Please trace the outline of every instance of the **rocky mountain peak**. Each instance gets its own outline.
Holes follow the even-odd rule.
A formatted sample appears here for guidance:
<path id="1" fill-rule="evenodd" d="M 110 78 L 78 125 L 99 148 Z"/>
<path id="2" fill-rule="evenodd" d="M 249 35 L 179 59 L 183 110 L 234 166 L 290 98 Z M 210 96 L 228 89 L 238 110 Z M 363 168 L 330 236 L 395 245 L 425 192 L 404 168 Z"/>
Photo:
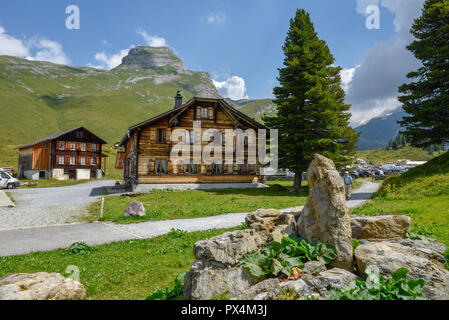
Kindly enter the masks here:
<path id="1" fill-rule="evenodd" d="M 121 69 L 152 69 L 165 67 L 167 66 L 172 67 L 179 73 L 186 71 L 183 61 L 173 53 L 170 47 L 155 47 L 139 46 L 130 50 L 127 56 L 122 59 L 122 64 L 118 67 Z"/>

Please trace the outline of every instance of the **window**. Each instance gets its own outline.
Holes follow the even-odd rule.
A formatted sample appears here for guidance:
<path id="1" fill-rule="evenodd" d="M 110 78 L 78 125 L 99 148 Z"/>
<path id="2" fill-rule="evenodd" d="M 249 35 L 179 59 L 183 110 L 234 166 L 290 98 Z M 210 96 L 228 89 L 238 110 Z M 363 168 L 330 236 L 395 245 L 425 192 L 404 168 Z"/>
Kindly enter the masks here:
<path id="1" fill-rule="evenodd" d="M 166 160 L 164 159 L 156 159 L 156 174 L 165 174 L 167 173 L 166 168 Z"/>
<path id="2" fill-rule="evenodd" d="M 190 160 L 190 163 L 185 164 L 185 173 L 187 173 L 194 174 L 195 172 L 195 168 L 193 160 Z"/>
<path id="3" fill-rule="evenodd" d="M 86 158 L 85 157 L 81 157 L 81 165 L 86 165 Z"/>
<path id="4" fill-rule="evenodd" d="M 44 145 L 44 149 L 48 150 L 49 146 L 48 143 L 45 143 Z"/>
<path id="5" fill-rule="evenodd" d="M 72 151 L 76 151 L 76 143 L 72 142 L 70 142 L 70 150 Z"/>
<path id="6" fill-rule="evenodd" d="M 208 119 L 208 109 L 206 108 L 201 108 L 201 118 L 204 119 Z"/>
<path id="7" fill-rule="evenodd" d="M 193 145 L 194 143 L 194 131 L 191 129 L 187 129 L 186 132 L 186 144 L 190 144 Z"/>
<path id="8" fill-rule="evenodd" d="M 76 163 L 76 158 L 73 156 L 71 156 L 70 159 L 70 165 L 75 165 Z"/>
<path id="9" fill-rule="evenodd" d="M 60 165 L 64 165 L 65 161 L 64 160 L 64 156 L 58 156 L 58 162 Z"/>
<path id="10" fill-rule="evenodd" d="M 82 143 L 81 146 L 81 151 L 86 151 L 87 150 L 87 146 L 86 143 Z"/>
<path id="11" fill-rule="evenodd" d="M 222 165 L 220 164 L 215 163 L 215 162 L 216 161 L 212 162 L 212 173 L 218 174 L 222 173 Z"/>
<path id="12" fill-rule="evenodd" d="M 157 129 L 157 140 L 159 144 L 164 144 L 166 141 L 166 136 L 165 129 Z"/>
<path id="13" fill-rule="evenodd" d="M 76 131 L 76 137 L 79 138 L 83 138 L 84 134 L 83 135 L 83 131 Z"/>
<path id="14" fill-rule="evenodd" d="M 92 157 L 91 160 L 91 165 L 96 165 L 96 157 Z"/>
<path id="15" fill-rule="evenodd" d="M 97 150 L 97 145 L 95 144 L 91 144 L 91 148 L 92 152 L 96 152 Z"/>
<path id="16" fill-rule="evenodd" d="M 6 172 L 0 171 L 0 175 L 2 179 L 10 179 L 10 177 Z"/>
<path id="17" fill-rule="evenodd" d="M 61 150 L 65 150 L 65 142 L 63 141 L 59 141 L 59 149 Z"/>

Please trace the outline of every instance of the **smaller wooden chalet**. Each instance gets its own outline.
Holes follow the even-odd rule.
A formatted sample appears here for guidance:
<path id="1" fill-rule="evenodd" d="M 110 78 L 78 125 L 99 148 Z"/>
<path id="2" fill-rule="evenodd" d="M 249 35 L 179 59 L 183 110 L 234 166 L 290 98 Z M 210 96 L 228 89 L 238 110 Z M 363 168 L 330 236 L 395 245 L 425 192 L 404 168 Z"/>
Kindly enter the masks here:
<path id="1" fill-rule="evenodd" d="M 54 178 L 60 180 L 82 180 L 96 178 L 102 178 L 105 172 L 102 166 L 102 159 L 107 158 L 102 152 L 102 145 L 107 143 L 84 127 L 79 127 L 56 133 L 26 145 L 19 147 L 18 177 L 34 180 Z"/>
<path id="2" fill-rule="evenodd" d="M 135 190 L 145 191 L 166 184 L 193 184 L 197 185 L 224 184 L 228 187 L 238 186 L 244 184 L 254 184 L 259 175 L 259 165 L 249 163 L 248 158 L 248 150 L 245 143 L 244 162 L 231 164 L 219 163 L 205 164 L 195 164 L 192 158 L 185 162 L 173 163 L 170 157 L 171 151 L 176 142 L 171 140 L 171 132 L 176 129 L 184 129 L 186 133 L 186 140 L 191 145 L 198 142 L 202 150 L 209 142 L 194 134 L 193 129 L 194 121 L 201 121 L 201 134 L 208 129 L 217 129 L 224 135 L 226 129 L 254 130 L 257 135 L 258 129 L 266 129 L 266 127 L 234 108 L 222 97 L 208 94 L 200 94 L 183 104 L 180 90 L 175 98 L 175 107 L 168 111 L 129 128 L 124 136 L 116 147 L 123 147 L 125 151 L 117 152 L 116 168 L 124 169 L 124 178 L 127 185 Z"/>

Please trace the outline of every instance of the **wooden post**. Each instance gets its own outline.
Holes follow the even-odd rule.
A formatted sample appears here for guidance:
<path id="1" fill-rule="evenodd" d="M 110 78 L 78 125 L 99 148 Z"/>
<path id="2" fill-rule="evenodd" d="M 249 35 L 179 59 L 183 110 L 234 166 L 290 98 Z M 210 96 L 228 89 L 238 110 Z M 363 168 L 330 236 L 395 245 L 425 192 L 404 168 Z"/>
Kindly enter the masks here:
<path id="1" fill-rule="evenodd" d="M 100 218 L 103 218 L 104 204 L 104 197 L 102 197 L 101 200 L 101 205 L 100 214 Z"/>

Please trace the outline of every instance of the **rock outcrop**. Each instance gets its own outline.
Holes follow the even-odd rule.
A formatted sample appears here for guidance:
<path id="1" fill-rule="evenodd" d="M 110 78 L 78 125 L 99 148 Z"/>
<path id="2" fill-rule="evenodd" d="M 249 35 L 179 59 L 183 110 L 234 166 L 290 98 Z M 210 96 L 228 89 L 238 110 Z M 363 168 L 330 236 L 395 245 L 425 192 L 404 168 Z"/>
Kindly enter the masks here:
<path id="1" fill-rule="evenodd" d="M 427 282 L 424 287 L 423 296 L 431 299 L 440 300 L 449 300 L 449 271 L 445 269 L 445 259 L 443 255 L 446 249 L 445 245 L 435 242 L 401 239 L 376 242 L 372 242 L 359 246 L 355 251 L 355 256 L 358 268 L 361 274 L 365 276 L 365 270 L 370 267 L 377 268 L 382 275 L 389 277 L 400 268 L 406 268 L 410 271 L 408 277 L 412 279 L 423 279 Z"/>
<path id="2" fill-rule="evenodd" d="M 168 66 L 174 68 L 178 74 L 186 71 L 183 61 L 175 55 L 172 50 L 168 47 L 153 47 L 139 46 L 130 50 L 127 56 L 122 59 L 122 64 L 118 67 L 121 69 L 149 69 L 160 68 Z"/>
<path id="3" fill-rule="evenodd" d="M 266 241 L 275 241 L 280 242 L 282 238 L 282 231 L 287 236 L 291 234 L 296 232 L 296 228 L 297 228 L 295 216 L 293 213 L 285 213 L 285 214 L 278 210 L 274 209 L 260 209 L 255 212 L 251 213 L 246 216 L 245 221 L 249 229 L 252 229 L 259 233 L 264 239 Z"/>
<path id="4" fill-rule="evenodd" d="M 331 293 L 332 288 L 342 288 L 347 286 L 354 280 L 358 277 L 354 274 L 345 270 L 337 268 L 333 268 L 333 269 L 322 272 L 308 282 L 308 288 L 309 292 L 313 292 L 318 294 L 323 297 L 330 293 Z"/>
<path id="5" fill-rule="evenodd" d="M 331 160 L 320 155 L 316 154 L 307 172 L 308 181 L 310 190 L 307 202 L 298 220 L 298 234 L 312 242 L 321 242 L 335 245 L 338 250 L 338 257 L 332 262 L 332 266 L 351 271 L 353 267 L 352 236 L 350 218 L 348 214 L 348 209 L 345 196 L 344 183 L 334 164 Z"/>
<path id="6" fill-rule="evenodd" d="M 405 238 L 407 231 L 410 227 L 411 222 L 411 218 L 407 216 L 399 215 L 361 216 L 356 216 L 351 216 L 351 221 L 352 237 L 355 239 L 382 239 Z"/>
<path id="7" fill-rule="evenodd" d="M 145 216 L 146 213 L 145 208 L 142 202 L 134 201 L 132 201 L 127 207 L 124 212 L 124 216 L 127 217 L 132 217 L 137 216 L 141 217 Z"/>
<path id="8" fill-rule="evenodd" d="M 64 278 L 61 274 L 55 273 L 50 274 L 43 272 L 32 274 L 11 274 L 6 276 L 0 280 L 0 300 L 86 300 L 86 291 L 82 284 L 69 278 Z"/>

